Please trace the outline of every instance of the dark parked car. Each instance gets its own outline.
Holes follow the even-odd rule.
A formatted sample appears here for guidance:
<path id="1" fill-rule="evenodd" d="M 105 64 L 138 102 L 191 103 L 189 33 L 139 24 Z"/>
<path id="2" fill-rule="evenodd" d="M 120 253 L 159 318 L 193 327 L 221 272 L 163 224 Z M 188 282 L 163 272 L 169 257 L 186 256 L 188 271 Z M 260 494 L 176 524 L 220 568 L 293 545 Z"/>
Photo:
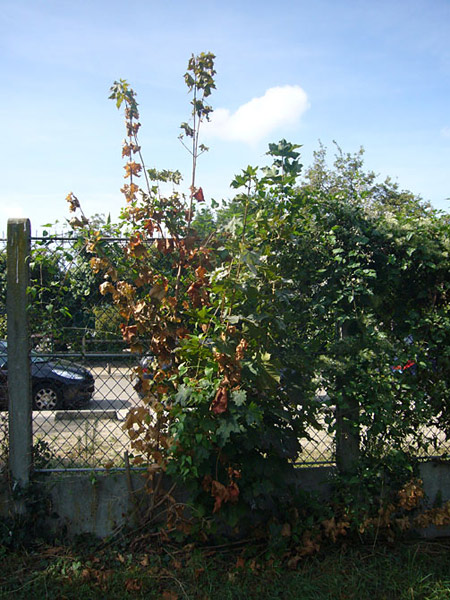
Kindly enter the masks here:
<path id="1" fill-rule="evenodd" d="M 66 360 L 62 360 L 58 358 L 32 353 L 31 358 L 31 373 L 33 410 L 48 410 L 64 408 L 75 408 L 84 405 L 92 398 L 95 387 L 94 378 L 88 370 L 83 367 Z M 7 388 L 8 367 L 7 362 L 7 341 L 0 341 L 0 410 L 6 410 L 8 405 Z"/>

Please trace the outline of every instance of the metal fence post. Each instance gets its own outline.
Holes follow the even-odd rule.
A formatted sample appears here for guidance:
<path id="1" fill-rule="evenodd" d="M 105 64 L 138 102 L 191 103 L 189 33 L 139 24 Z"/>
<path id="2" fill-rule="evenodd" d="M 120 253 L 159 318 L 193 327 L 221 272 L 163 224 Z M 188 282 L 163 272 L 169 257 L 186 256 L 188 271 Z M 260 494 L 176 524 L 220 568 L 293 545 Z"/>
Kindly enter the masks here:
<path id="1" fill-rule="evenodd" d="M 9 219 L 7 231 L 7 321 L 8 367 L 9 421 L 9 463 L 13 484 L 23 487 L 29 483 L 32 460 L 32 423 L 31 400 L 30 347 L 27 308 L 27 288 L 29 284 L 29 262 L 31 242 L 31 227 L 29 219 Z"/>

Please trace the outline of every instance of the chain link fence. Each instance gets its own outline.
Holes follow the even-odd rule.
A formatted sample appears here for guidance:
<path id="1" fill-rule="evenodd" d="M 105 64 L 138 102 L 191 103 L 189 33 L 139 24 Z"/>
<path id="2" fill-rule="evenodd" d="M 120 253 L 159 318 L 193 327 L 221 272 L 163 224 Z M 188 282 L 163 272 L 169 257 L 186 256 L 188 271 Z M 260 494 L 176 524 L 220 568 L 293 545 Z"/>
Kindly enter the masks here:
<path id="1" fill-rule="evenodd" d="M 135 371 L 142 357 L 130 353 L 123 341 L 120 330 L 120 317 L 115 306 L 99 293 L 100 277 L 94 274 L 83 241 L 68 237 L 48 237 L 32 238 L 30 297 L 30 321 L 31 341 L 34 463 L 37 470 L 97 469 L 124 468 L 126 453 L 131 453 L 129 436 L 123 427 L 128 410 L 141 402 L 135 386 L 138 381 Z M 319 422 L 320 428 L 308 431 L 309 439 L 301 439 L 302 450 L 298 460 L 300 466 L 335 464 L 334 436 L 328 433 L 326 421 L 332 414 L 332 408 L 318 396 L 323 405 Z M 422 433 L 424 444 L 419 453 L 420 458 L 445 457 L 450 453 L 450 442 L 446 433 L 431 423 Z M 0 468 L 7 460 L 8 421 L 5 401 L 7 378 L 6 348 L 0 354 L 0 399 L 4 399 L 0 412 Z M 6 240 L 0 240 L 0 340 L 6 339 Z M 123 255 L 124 239 L 103 240 L 109 245 L 109 253 L 117 253 L 118 261 Z"/>
<path id="2" fill-rule="evenodd" d="M 6 467 L 8 454 L 8 414 L 1 405 L 1 398 L 6 396 L 6 379 L 2 373 L 2 360 L 0 355 L 0 472 Z M 6 274 L 7 246 L 6 239 L 0 239 L 0 340 L 6 339 Z"/>
<path id="3" fill-rule="evenodd" d="M 120 330 L 120 317 L 116 308 L 99 293 L 100 277 L 93 272 L 83 240 L 67 237 L 43 237 L 32 239 L 30 328 L 32 343 L 32 380 L 34 463 L 38 469 L 99 469 L 124 466 L 124 454 L 130 451 L 129 438 L 123 427 L 128 410 L 140 401 L 134 387 L 136 376 L 133 371 L 138 365 L 140 357 L 129 352 L 123 341 Z M 124 239 L 104 240 L 109 246 L 109 251 L 121 256 Z"/>
<path id="4" fill-rule="evenodd" d="M 124 463 L 124 453 L 129 451 L 129 438 L 123 427 L 128 410 L 140 401 L 133 385 L 133 369 L 140 358 L 129 354 L 66 354 L 39 354 L 38 361 L 45 361 L 45 381 L 41 382 L 35 361 L 38 355 L 32 357 L 33 431 L 33 437 L 36 447 L 35 466 L 47 469 L 72 469 L 121 467 Z M 58 383 L 52 382 L 53 373 L 58 377 Z"/>
<path id="5" fill-rule="evenodd" d="M 130 452 L 129 437 L 123 426 L 128 410 L 141 402 L 134 387 L 138 380 L 134 372 L 142 357 L 128 353 L 120 332 L 120 319 L 115 306 L 110 304 L 99 292 L 100 278 L 93 273 L 82 241 L 68 237 L 42 237 L 32 239 L 31 284 L 30 288 L 32 304 L 30 309 L 32 342 L 33 431 L 35 447 L 35 466 L 44 469 L 71 469 L 123 467 L 125 453 Z M 303 440 L 300 462 L 311 465 L 334 463 L 333 439 L 324 429 L 310 431 L 310 439 Z M 124 238 L 104 239 L 109 255 L 123 256 Z M 46 381 L 41 383 L 44 373 L 38 370 L 40 361 L 54 374 L 46 374 Z M 53 379 L 55 372 L 59 378 L 59 390 L 55 389 Z M 93 385 L 94 390 L 91 396 L 87 390 Z M 70 376 L 81 379 L 61 380 Z"/>

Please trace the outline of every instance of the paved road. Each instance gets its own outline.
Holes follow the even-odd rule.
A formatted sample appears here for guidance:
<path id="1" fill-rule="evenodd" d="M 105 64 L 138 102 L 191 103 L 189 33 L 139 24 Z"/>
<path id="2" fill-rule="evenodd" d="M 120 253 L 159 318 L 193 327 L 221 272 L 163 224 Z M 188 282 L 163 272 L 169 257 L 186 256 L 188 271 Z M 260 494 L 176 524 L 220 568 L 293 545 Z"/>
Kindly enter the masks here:
<path id="1" fill-rule="evenodd" d="M 123 368 L 116 368 L 109 373 L 104 369 L 92 369 L 95 379 L 95 389 L 94 398 L 88 406 L 94 410 L 106 410 L 110 409 L 121 410 L 139 404 L 139 397 L 133 387 L 133 382 L 135 377 L 129 369 Z"/>
<path id="2" fill-rule="evenodd" d="M 133 387 L 132 380 L 134 378 L 130 370 L 125 368 L 111 368 L 110 373 L 106 368 L 90 368 L 95 377 L 95 393 L 93 399 L 80 411 L 33 411 L 33 429 L 34 439 L 41 439 L 48 443 L 58 456 L 66 458 L 82 466 L 103 466 L 110 461 L 117 465 L 122 461 L 125 450 L 130 450 L 128 434 L 123 430 L 124 421 L 130 408 L 139 404 L 139 398 Z M 326 433 L 311 431 L 314 440 L 304 442 L 304 453 L 316 460 L 323 460 L 331 451 L 332 441 Z"/>
<path id="3" fill-rule="evenodd" d="M 105 370 L 91 369 L 95 377 L 95 391 L 93 399 L 80 410 L 56 411 L 33 411 L 33 428 L 34 440 L 40 439 L 46 442 L 62 462 L 51 466 L 61 466 L 68 463 L 83 467 L 92 466 L 98 467 L 108 464 L 122 464 L 124 452 L 131 450 L 129 436 L 123 429 L 124 421 L 130 408 L 140 401 L 133 387 L 128 369 L 116 369 L 109 373 Z"/>

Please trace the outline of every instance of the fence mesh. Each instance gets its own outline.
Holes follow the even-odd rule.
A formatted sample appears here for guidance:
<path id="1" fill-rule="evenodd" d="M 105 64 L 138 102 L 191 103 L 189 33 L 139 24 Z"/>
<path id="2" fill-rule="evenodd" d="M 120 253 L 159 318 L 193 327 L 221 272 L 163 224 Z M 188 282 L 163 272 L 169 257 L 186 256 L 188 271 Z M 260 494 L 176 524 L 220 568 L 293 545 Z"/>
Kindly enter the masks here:
<path id="1" fill-rule="evenodd" d="M 139 357 L 128 352 L 120 332 L 120 319 L 117 309 L 99 293 L 100 278 L 93 273 L 83 241 L 66 237 L 45 237 L 32 239 L 30 328 L 33 348 L 32 355 L 33 438 L 35 446 L 35 467 L 46 469 L 72 469 L 121 467 L 124 463 L 124 453 L 130 450 L 128 434 L 122 428 L 128 410 L 139 402 L 139 397 L 133 386 L 135 377 L 133 369 L 139 364 Z M 108 240 L 112 252 L 122 253 L 123 239 Z"/>
<path id="2" fill-rule="evenodd" d="M 124 452 L 129 451 L 129 437 L 122 428 L 128 409 L 140 401 L 133 387 L 133 369 L 140 357 L 129 355 L 116 354 L 107 355 L 77 354 L 39 355 L 39 360 L 45 360 L 45 370 L 50 369 L 62 378 L 57 386 L 48 380 L 49 374 L 45 374 L 46 381 L 39 382 L 39 372 L 32 370 L 33 396 L 34 409 L 40 402 L 41 410 L 33 410 L 33 431 L 34 443 L 38 445 L 34 465 L 43 468 L 63 469 L 123 467 Z M 80 376 L 78 380 L 69 380 L 75 374 Z M 45 402 L 51 405 L 46 407 Z"/>
<path id="3" fill-rule="evenodd" d="M 134 370 L 142 357 L 128 352 L 120 332 L 120 318 L 115 306 L 99 293 L 100 278 L 93 273 L 83 241 L 66 237 L 32 238 L 30 298 L 30 321 L 32 353 L 33 433 L 35 468 L 40 469 L 98 469 L 124 466 L 124 454 L 131 451 L 129 437 L 123 427 L 126 416 L 130 408 L 139 404 L 140 398 L 134 386 L 138 380 Z M 298 460 L 299 466 L 333 464 L 335 452 L 333 436 L 327 432 L 325 420 L 331 409 L 324 402 L 319 429 L 310 429 L 307 439 L 301 440 L 302 450 Z M 447 434 L 431 423 L 421 431 L 425 443 L 419 453 L 420 458 L 447 456 L 450 452 L 450 443 Z M 6 240 L 0 240 L 0 340 L 6 339 Z M 8 419 L 5 402 L 0 410 L 0 467 L 7 462 Z M 0 400 L 6 397 L 7 370 L 3 368 L 6 361 L 6 351 L 0 353 Z M 107 241 L 110 253 L 123 254 L 124 239 L 112 239 Z"/>
<path id="4" fill-rule="evenodd" d="M 2 359 L 0 354 L 0 473 L 7 464 L 8 448 L 8 413 L 3 410 L 5 402 L 1 400 L 6 398 L 6 378 L 3 372 L 2 365 Z M 5 239 L 0 239 L 0 340 L 6 338 L 6 260 L 7 245 Z"/>
<path id="5" fill-rule="evenodd" d="M 117 467 L 123 466 L 125 452 L 130 451 L 129 438 L 123 427 L 128 410 L 140 402 L 139 395 L 133 387 L 137 380 L 133 370 L 138 364 L 141 357 L 128 353 L 120 332 L 120 320 L 116 307 L 110 304 L 99 292 L 100 279 L 93 273 L 82 241 L 66 237 L 45 237 L 32 239 L 31 292 L 32 305 L 30 311 L 33 349 L 36 353 L 32 358 L 34 372 L 33 379 L 33 432 L 36 449 L 35 465 L 44 469 L 65 469 Z M 311 430 L 309 439 L 303 440 L 300 462 L 310 464 L 326 464 L 334 461 L 333 439 L 323 430 Z M 51 378 L 55 372 L 69 371 L 78 370 L 86 379 L 60 382 L 57 397 Z M 124 239 L 109 239 L 108 253 L 122 256 Z M 83 401 L 83 386 L 89 387 L 89 376 L 93 377 L 95 389 L 90 399 L 86 393 Z M 42 383 L 44 372 L 37 369 L 39 360 L 54 372 Z M 44 406 L 49 399 L 51 406 Z M 71 391 L 79 389 L 78 395 Z"/>

